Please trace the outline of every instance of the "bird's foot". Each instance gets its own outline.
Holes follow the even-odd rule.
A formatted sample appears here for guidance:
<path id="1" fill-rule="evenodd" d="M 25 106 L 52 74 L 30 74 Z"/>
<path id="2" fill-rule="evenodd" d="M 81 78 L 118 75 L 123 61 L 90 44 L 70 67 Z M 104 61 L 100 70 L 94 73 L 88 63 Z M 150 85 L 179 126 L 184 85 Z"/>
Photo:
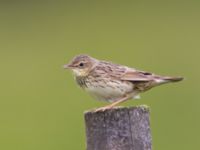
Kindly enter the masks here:
<path id="1" fill-rule="evenodd" d="M 101 107 L 94 110 L 94 112 L 102 111 L 103 112 L 106 110 L 113 108 L 114 107 L 109 105 L 107 106 Z"/>

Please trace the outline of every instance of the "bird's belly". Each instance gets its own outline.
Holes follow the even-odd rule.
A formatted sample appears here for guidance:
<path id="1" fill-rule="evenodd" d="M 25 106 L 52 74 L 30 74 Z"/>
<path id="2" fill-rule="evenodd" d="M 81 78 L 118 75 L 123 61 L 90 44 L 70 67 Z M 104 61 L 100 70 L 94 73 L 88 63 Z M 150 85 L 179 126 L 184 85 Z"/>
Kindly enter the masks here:
<path id="1" fill-rule="evenodd" d="M 121 98 L 126 95 L 126 94 L 131 92 L 133 89 L 133 85 L 125 82 L 120 82 L 116 81 L 118 82 L 106 82 L 106 84 L 99 85 L 99 84 L 92 85 L 88 85 L 85 89 L 86 91 L 95 97 L 99 100 L 110 101 L 108 102 L 113 102 Z"/>

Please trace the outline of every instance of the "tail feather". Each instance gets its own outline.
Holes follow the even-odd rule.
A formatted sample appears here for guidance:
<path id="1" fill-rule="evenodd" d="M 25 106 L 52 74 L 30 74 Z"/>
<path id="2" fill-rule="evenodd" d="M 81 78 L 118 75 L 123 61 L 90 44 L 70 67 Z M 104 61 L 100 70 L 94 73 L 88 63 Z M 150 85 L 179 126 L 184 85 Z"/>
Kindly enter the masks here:
<path id="1" fill-rule="evenodd" d="M 183 77 L 158 77 L 156 80 L 156 81 L 158 84 L 162 84 L 172 82 L 176 82 L 180 81 L 184 79 Z"/>
<path id="2" fill-rule="evenodd" d="M 185 78 L 181 77 L 164 77 L 164 80 L 171 82 L 176 82 L 181 81 Z"/>

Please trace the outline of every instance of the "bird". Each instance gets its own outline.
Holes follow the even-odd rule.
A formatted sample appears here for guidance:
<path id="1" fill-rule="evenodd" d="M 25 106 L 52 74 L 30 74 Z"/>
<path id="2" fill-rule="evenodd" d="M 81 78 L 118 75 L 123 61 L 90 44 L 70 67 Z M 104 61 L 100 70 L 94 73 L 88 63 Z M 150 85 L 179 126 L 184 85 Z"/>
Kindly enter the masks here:
<path id="1" fill-rule="evenodd" d="M 67 69 L 72 70 L 76 81 L 79 86 L 91 95 L 97 99 L 103 101 L 109 102 L 110 104 L 103 107 L 97 108 L 96 111 L 104 111 L 112 108 L 121 103 L 130 99 L 136 99 L 140 98 L 140 94 L 154 87 L 167 83 L 177 82 L 183 80 L 183 77 L 176 77 L 156 75 L 156 74 L 149 72 L 143 71 L 123 65 L 113 63 L 110 61 L 99 60 L 88 55 L 84 54 L 81 54 L 74 57 L 69 63 L 64 65 L 64 68 Z"/>

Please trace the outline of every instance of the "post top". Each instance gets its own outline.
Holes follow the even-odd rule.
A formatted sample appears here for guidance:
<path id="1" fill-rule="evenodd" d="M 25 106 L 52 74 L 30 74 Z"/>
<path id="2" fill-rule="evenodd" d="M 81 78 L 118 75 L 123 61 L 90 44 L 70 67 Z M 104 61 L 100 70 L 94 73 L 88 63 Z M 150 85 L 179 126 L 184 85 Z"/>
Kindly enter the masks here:
<path id="1" fill-rule="evenodd" d="M 104 111 L 95 111 L 95 109 L 87 110 L 83 113 L 86 115 L 89 114 L 104 113 L 115 112 L 119 111 L 134 110 L 136 109 L 144 112 L 150 112 L 150 107 L 146 105 L 139 105 L 137 106 L 133 106 L 127 107 L 121 106 L 113 107 L 112 109 L 108 109 Z"/>

